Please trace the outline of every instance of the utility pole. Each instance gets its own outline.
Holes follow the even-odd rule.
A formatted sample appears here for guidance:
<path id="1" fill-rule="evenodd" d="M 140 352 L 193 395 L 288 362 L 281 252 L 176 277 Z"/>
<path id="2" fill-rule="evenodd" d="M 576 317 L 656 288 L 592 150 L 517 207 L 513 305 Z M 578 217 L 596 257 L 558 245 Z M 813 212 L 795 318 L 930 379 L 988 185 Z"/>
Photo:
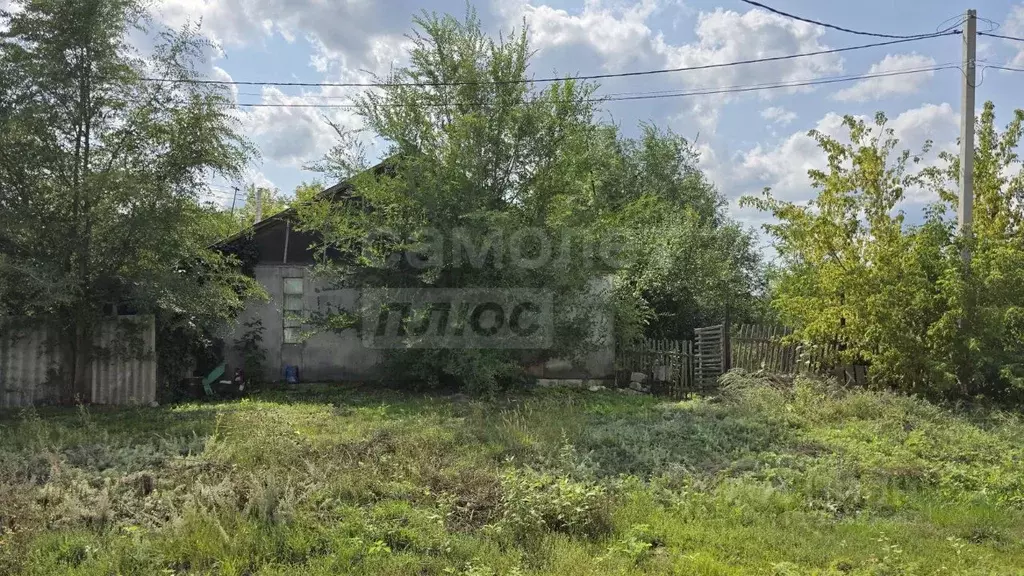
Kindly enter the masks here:
<path id="1" fill-rule="evenodd" d="M 233 194 L 231 209 L 231 213 L 233 217 L 234 214 L 236 201 L 239 190 L 240 189 L 236 186 L 232 186 Z"/>
<path id="2" fill-rule="evenodd" d="M 963 77 L 961 107 L 960 162 L 960 179 L 958 217 L 959 231 L 961 238 L 965 243 L 962 253 L 965 269 L 970 262 L 970 241 L 972 234 L 974 183 L 973 175 L 974 157 L 975 102 L 977 17 L 976 10 L 971 9 L 966 11 L 966 16 L 963 26 L 963 56 L 962 65 Z"/>
<path id="3" fill-rule="evenodd" d="M 255 212 L 255 223 L 259 223 L 262 219 L 262 188 L 256 185 L 255 190 L 255 199 L 256 203 Z"/>

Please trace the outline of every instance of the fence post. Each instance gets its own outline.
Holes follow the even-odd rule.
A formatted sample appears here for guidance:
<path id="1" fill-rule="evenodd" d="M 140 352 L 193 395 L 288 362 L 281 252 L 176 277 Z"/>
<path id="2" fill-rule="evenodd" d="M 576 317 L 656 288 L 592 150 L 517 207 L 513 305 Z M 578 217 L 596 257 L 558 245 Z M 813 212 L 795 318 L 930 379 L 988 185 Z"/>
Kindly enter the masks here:
<path id="1" fill-rule="evenodd" d="M 731 342 L 731 327 L 730 316 L 727 308 L 724 322 L 722 330 L 722 372 L 723 374 L 729 371 L 732 366 L 732 357 L 731 353 L 732 349 Z"/>

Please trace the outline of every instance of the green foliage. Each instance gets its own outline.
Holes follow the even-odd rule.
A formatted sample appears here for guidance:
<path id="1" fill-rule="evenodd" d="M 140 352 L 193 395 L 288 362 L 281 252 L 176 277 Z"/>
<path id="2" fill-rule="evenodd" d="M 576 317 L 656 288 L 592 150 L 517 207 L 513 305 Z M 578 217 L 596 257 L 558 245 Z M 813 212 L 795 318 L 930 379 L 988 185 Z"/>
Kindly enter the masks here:
<path id="1" fill-rule="evenodd" d="M 623 538 L 613 543 L 608 549 L 608 556 L 620 555 L 626 558 L 633 564 L 637 564 L 647 557 L 652 550 L 661 543 L 658 538 L 652 535 L 651 526 L 644 524 L 639 524 L 631 527 Z"/>
<path id="2" fill-rule="evenodd" d="M 819 193 L 807 206 L 777 200 L 768 193 L 762 198 L 748 198 L 744 201 L 771 213 L 779 222 L 766 226 L 784 263 L 773 288 L 774 304 L 783 322 L 798 327 L 795 338 L 833 350 L 834 356 L 826 361 L 869 364 L 872 383 L 908 391 L 949 396 L 983 394 L 1002 396 L 1021 389 L 1016 375 L 1023 358 L 1013 334 L 1017 312 L 1024 303 L 1024 293 L 1019 275 L 1024 258 L 1024 240 L 1017 206 L 1021 176 L 1006 177 L 1019 162 L 1016 153 L 1024 112 L 1019 111 L 1002 135 L 996 133 L 993 106 L 989 102 L 977 126 L 976 203 L 980 208 L 973 238 L 966 244 L 954 231 L 955 197 L 949 188 L 959 171 L 955 157 L 942 153 L 945 167 L 914 170 L 921 157 L 896 151 L 898 144 L 881 113 L 872 125 L 850 116 L 845 119 L 849 143 L 812 131 L 828 160 L 827 171 L 809 170 L 810 183 Z M 924 224 L 908 227 L 901 206 L 910 190 L 937 191 L 941 201 L 929 207 Z M 959 253 L 968 246 L 973 256 L 968 269 L 963 266 Z"/>
<path id="3" fill-rule="evenodd" d="M 592 482 L 583 482 L 535 472 L 528 469 L 507 472 L 501 479 L 502 492 L 501 511 L 498 521 L 491 528 L 496 532 L 519 540 L 534 538 L 544 531 L 556 531 L 589 538 L 599 537 L 609 530 L 608 503 L 605 488 Z"/>
<path id="4" fill-rule="evenodd" d="M 262 379 L 265 372 L 266 362 L 266 351 L 262 343 L 265 329 L 260 318 L 255 318 L 244 323 L 245 330 L 235 344 L 235 348 L 242 358 L 242 367 L 248 380 L 255 382 Z"/>
<path id="5" fill-rule="evenodd" d="M 133 0 L 69 1 L 17 0 L 13 10 L 0 15 L 0 103 L 0 275 L 6 307 L 11 314 L 55 317 L 62 329 L 65 366 L 84 365 L 90 354 L 90 330 L 100 316 L 119 310 L 173 314 L 175 324 L 196 330 L 227 318 L 255 287 L 234 272 L 232 263 L 209 250 L 209 210 L 199 207 L 197 195 L 211 175 L 236 176 L 252 155 L 252 146 L 238 133 L 229 93 L 221 87 L 177 82 L 146 82 L 142 78 L 156 76 L 179 80 L 195 79 L 208 46 L 193 26 L 176 32 L 156 31 L 159 40 L 152 54 L 138 55 L 127 36 L 149 24 L 142 6 Z M 76 392 L 75 371 L 68 369 L 65 398 Z"/>
<path id="6" fill-rule="evenodd" d="M 728 314 L 735 322 L 752 321 L 759 316 L 759 297 L 764 290 L 761 260 L 751 235 L 725 214 L 725 200 L 698 167 L 698 154 L 685 137 L 642 123 L 639 138 L 625 138 L 612 127 L 602 126 L 593 137 L 604 150 L 605 159 L 592 167 L 589 175 L 593 197 L 581 205 L 579 198 L 566 197 L 566 205 L 559 207 L 566 220 L 592 218 L 620 243 L 617 258 L 622 265 L 617 269 L 620 340 L 627 342 L 637 336 L 690 339 L 694 328 L 721 322 Z"/>
<path id="7" fill-rule="evenodd" d="M 642 334 L 686 337 L 695 325 L 732 314 L 738 319 L 751 315 L 760 285 L 760 263 L 750 235 L 725 216 L 723 199 L 700 171 L 693 146 L 680 136 L 643 124 L 639 138 L 625 138 L 614 124 L 600 122 L 592 84 L 570 81 L 538 85 L 526 81 L 531 53 L 526 29 L 495 40 L 487 36 L 472 10 L 465 19 L 426 14 L 416 19 L 408 65 L 381 79 L 385 88 L 365 94 L 358 107 L 366 131 L 388 143 L 384 163 L 367 171 L 359 135 L 338 128 L 339 144 L 312 167 L 332 177 L 351 178 L 355 200 L 324 199 L 299 206 L 303 226 L 320 234 L 320 272 L 335 285 L 419 289 L 442 288 L 540 288 L 553 293 L 553 347 L 530 355 L 530 360 L 579 357 L 596 346 L 593 335 L 602 319 L 614 317 L 621 336 L 628 340 Z M 431 384 L 455 384 L 475 390 L 496 390 L 521 378 L 522 353 L 493 348 L 385 351 L 394 378 Z M 616 276 L 612 290 L 600 295 L 590 287 L 592 280 Z M 519 265 L 516 253 L 536 262 Z"/>
<path id="8" fill-rule="evenodd" d="M 253 226 L 256 220 L 256 208 L 259 204 L 263 208 L 260 215 L 263 220 L 288 208 L 290 203 L 289 199 L 282 196 L 280 190 L 274 188 L 260 187 L 253 184 L 246 187 L 244 194 L 240 199 L 236 217 L 238 224 L 238 231 Z"/>
<path id="9" fill-rule="evenodd" d="M 0 573 L 9 574 L 213 573 L 228 574 L 620 574 L 1006 574 L 1024 570 L 1024 486 L 1019 469 L 1024 423 L 1016 412 L 983 408 L 949 408 L 895 393 L 844 389 L 828 382 L 764 380 L 732 372 L 720 397 L 673 403 L 611 393 L 548 391 L 491 402 L 401 394 L 378 387 L 316 387 L 270 391 L 240 401 L 139 409 L 49 408 L 2 415 L 0 426 Z"/>

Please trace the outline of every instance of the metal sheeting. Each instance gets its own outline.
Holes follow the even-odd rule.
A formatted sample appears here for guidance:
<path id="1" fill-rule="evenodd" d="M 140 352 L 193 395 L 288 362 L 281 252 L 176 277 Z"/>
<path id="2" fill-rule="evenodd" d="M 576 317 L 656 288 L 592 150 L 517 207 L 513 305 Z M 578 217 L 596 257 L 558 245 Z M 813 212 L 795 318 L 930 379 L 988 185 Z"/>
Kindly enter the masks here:
<path id="1" fill-rule="evenodd" d="M 92 364 L 86 371 L 91 403 L 126 405 L 151 403 L 156 397 L 155 319 L 151 316 L 125 316 L 105 319 L 95 326 L 94 344 L 96 352 Z M 58 389 L 51 375 L 59 370 L 61 360 L 58 350 L 58 331 L 44 322 L 28 322 L 24 319 L 13 319 L 0 323 L 0 408 L 22 407 L 55 399 L 58 395 Z"/>
<path id="2" fill-rule="evenodd" d="M 0 320 L 0 408 L 21 407 L 47 401 L 56 397 L 58 390 L 51 380 L 50 373 L 58 368 L 57 339 L 57 331 L 50 326 L 40 324 L 26 325 L 23 320 L 16 319 Z"/>
<path id="3" fill-rule="evenodd" d="M 155 322 L 152 316 L 128 316 L 103 322 L 98 327 L 94 340 L 96 344 L 103 352 L 93 359 L 91 370 L 91 380 L 92 402 L 102 404 L 128 405 L 147 404 L 156 400 L 157 366 L 155 352 Z M 135 340 L 136 349 L 122 349 L 125 338 Z"/>

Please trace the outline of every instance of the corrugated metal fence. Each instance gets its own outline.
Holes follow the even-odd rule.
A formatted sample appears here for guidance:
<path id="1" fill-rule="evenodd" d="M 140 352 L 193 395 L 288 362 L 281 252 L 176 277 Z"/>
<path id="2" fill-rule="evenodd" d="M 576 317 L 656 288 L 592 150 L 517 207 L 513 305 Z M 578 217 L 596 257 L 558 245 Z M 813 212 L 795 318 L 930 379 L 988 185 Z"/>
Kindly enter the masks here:
<path id="1" fill-rule="evenodd" d="M 155 319 L 151 316 L 124 316 L 102 320 L 96 325 L 94 339 L 94 358 L 86 373 L 89 380 L 90 398 L 85 399 L 93 403 L 126 405 L 150 403 L 156 399 Z M 13 319 L 5 322 L 0 321 L 0 408 L 22 407 L 55 400 L 60 395 L 55 376 L 60 371 L 61 357 L 57 343 L 59 334 L 55 328 L 42 322 L 28 323 L 23 319 Z"/>

